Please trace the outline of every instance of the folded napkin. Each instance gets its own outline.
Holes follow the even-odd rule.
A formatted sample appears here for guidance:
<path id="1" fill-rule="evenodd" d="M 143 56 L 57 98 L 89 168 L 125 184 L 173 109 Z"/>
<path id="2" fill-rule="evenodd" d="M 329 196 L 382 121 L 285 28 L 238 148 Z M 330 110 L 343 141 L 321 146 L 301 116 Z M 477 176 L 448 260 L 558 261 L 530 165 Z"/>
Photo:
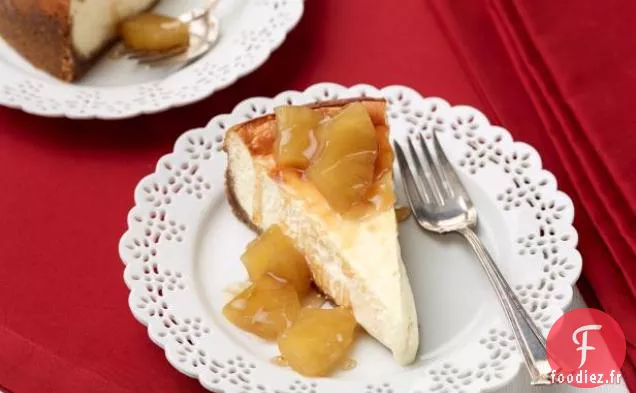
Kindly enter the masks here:
<path id="1" fill-rule="evenodd" d="M 560 187 L 571 196 L 576 207 L 575 225 L 579 233 L 579 247 L 584 259 L 584 275 L 603 309 L 615 318 L 623 328 L 628 342 L 628 358 L 623 369 L 627 382 L 632 388 L 636 387 L 636 234 L 634 227 L 636 200 L 636 183 L 631 171 L 636 161 L 636 138 L 632 137 L 636 123 L 631 112 L 629 94 L 636 91 L 636 29 L 630 19 L 636 9 L 636 5 L 618 1 L 600 4 L 589 2 L 534 0 L 462 0 L 451 2 L 431 0 L 440 22 L 482 94 L 501 124 L 510 130 L 515 137 L 533 144 L 541 153 L 545 167 L 557 175 Z"/>

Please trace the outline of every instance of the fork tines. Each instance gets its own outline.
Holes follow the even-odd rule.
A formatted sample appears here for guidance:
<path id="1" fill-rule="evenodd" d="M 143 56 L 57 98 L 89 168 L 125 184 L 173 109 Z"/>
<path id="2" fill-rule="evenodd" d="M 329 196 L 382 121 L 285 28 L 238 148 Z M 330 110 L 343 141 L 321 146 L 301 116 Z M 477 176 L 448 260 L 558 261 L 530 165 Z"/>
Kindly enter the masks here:
<path id="1" fill-rule="evenodd" d="M 184 53 L 188 50 L 188 46 L 180 46 L 182 47 L 177 47 L 164 51 L 155 51 L 153 52 L 130 50 L 123 52 L 123 56 L 129 59 L 138 61 L 141 63 L 147 63 L 159 61 L 174 57 Z"/>
<path id="2" fill-rule="evenodd" d="M 402 177 L 407 189 L 407 195 L 409 199 L 416 195 L 425 203 L 430 204 L 443 205 L 445 200 L 457 196 L 468 198 L 467 194 L 442 148 L 436 133 L 433 133 L 433 142 L 434 156 L 422 135 L 418 134 L 416 143 L 420 145 L 418 150 L 413 142 L 413 138 L 409 137 L 407 141 L 410 161 L 407 157 L 401 145 L 395 141 L 393 143 Z M 424 160 L 420 159 L 419 149 Z"/>

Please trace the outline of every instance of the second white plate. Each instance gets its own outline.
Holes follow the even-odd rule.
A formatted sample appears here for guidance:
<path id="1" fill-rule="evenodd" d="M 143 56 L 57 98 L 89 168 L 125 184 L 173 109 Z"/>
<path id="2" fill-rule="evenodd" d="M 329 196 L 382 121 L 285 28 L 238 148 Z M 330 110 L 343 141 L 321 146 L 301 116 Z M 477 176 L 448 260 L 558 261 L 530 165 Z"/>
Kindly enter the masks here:
<path id="1" fill-rule="evenodd" d="M 189 104 L 207 97 L 254 70 L 264 63 L 272 51 L 281 45 L 287 34 L 300 20 L 304 7 L 303 0 L 222 0 L 215 14 L 221 21 L 221 38 L 212 51 L 189 67 L 176 71 L 143 67 L 129 61 L 108 59 L 105 55 L 88 75 L 75 84 L 64 83 L 33 67 L 0 38 L 0 105 L 21 109 L 32 114 L 56 117 L 117 119 L 158 112 L 174 107 Z M 203 0 L 184 0 L 180 1 L 162 1 L 158 8 L 159 12 L 169 15 L 178 15 L 203 4 Z"/>

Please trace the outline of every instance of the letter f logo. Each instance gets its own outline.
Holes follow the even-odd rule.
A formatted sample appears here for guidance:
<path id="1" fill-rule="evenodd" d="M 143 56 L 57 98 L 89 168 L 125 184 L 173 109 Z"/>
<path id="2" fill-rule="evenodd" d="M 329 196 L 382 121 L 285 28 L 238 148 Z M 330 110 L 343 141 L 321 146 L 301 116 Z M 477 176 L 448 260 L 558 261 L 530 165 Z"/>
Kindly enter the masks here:
<path id="1" fill-rule="evenodd" d="M 585 364 L 586 360 L 586 355 L 588 350 L 595 350 L 596 348 L 587 345 L 588 331 L 591 330 L 599 330 L 603 327 L 600 325 L 585 325 L 575 330 L 572 336 L 572 339 L 575 344 L 580 345 L 577 349 L 577 351 L 581 351 L 581 362 L 578 368 L 580 368 Z M 577 335 L 582 332 L 582 338 L 581 342 L 577 339 Z"/>

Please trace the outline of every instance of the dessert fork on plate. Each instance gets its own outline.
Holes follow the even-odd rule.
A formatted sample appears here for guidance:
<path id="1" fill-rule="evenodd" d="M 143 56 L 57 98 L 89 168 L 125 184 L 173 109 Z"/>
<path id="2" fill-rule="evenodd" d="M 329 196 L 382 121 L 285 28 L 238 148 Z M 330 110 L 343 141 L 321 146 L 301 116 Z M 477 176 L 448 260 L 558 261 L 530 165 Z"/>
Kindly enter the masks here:
<path id="1" fill-rule="evenodd" d="M 433 145 L 436 159 L 421 135 L 417 137 L 421 152 L 425 159 L 421 160 L 412 139 L 408 137 L 408 159 L 401 145 L 395 141 L 393 143 L 397 158 L 404 187 L 411 210 L 419 226 L 426 230 L 442 234 L 452 232 L 458 232 L 470 243 L 487 275 L 503 308 L 529 371 L 533 385 L 551 384 L 550 375 L 552 370 L 547 359 L 545 339 L 521 304 L 491 256 L 475 232 L 477 220 L 477 212 L 469 196 L 445 154 L 436 135 L 433 134 Z"/>
<path id="2" fill-rule="evenodd" d="M 117 58 L 123 58 L 135 61 L 140 64 L 155 67 L 174 66 L 178 65 L 184 67 L 197 60 L 207 53 L 214 47 L 220 36 L 220 21 L 213 14 L 220 0 L 209 0 L 205 7 L 193 9 L 178 16 L 177 19 L 189 27 L 190 39 L 189 45 L 185 47 L 180 47 L 165 51 L 143 51 L 126 48 L 122 43 L 115 53 Z"/>

